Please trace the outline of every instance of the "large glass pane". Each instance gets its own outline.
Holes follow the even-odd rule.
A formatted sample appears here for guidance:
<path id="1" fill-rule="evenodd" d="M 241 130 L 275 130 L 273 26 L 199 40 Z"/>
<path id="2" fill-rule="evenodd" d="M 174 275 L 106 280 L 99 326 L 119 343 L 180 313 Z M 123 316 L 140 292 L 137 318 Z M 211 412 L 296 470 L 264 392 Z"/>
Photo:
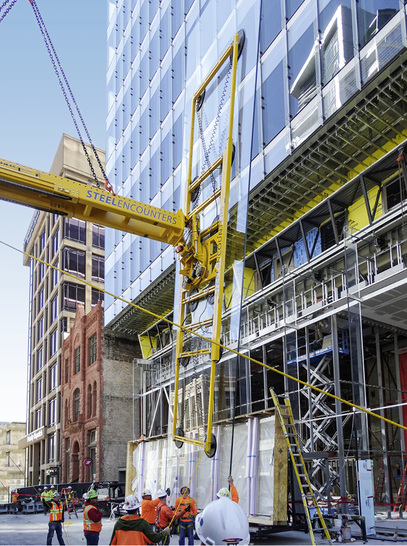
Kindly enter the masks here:
<path id="1" fill-rule="evenodd" d="M 395 14 L 399 9 L 399 0 L 360 0 L 357 4 L 358 31 L 359 37 L 359 48 L 363 47 L 370 39 L 374 37 Z"/>
<path id="2" fill-rule="evenodd" d="M 277 35 L 283 28 L 281 0 L 274 0 L 272 1 L 261 1 L 261 8 L 260 47 L 261 55 L 265 52 Z"/>
<path id="3" fill-rule="evenodd" d="M 324 0 L 319 4 L 320 14 L 319 18 L 321 33 L 321 53 L 322 75 L 322 83 L 325 84 L 336 74 L 341 70 L 348 61 L 354 56 L 352 18 L 350 0 L 343 0 L 338 7 L 338 0 Z"/>
<path id="4" fill-rule="evenodd" d="M 285 52 L 284 41 L 280 40 L 278 46 L 273 49 L 272 53 L 265 62 L 262 72 L 263 79 L 261 92 L 262 104 L 263 142 L 264 147 L 284 128 L 286 118 L 285 114 L 286 110 L 285 101 L 285 75 L 284 66 Z"/>
<path id="5" fill-rule="evenodd" d="M 317 56 L 318 52 L 317 27 L 316 14 L 315 10 L 307 6 L 307 10 L 301 10 L 297 15 L 288 29 L 288 45 L 289 49 L 288 53 L 290 106 L 290 116 L 295 116 L 300 109 L 310 102 L 317 92 L 317 64 L 318 60 Z"/>

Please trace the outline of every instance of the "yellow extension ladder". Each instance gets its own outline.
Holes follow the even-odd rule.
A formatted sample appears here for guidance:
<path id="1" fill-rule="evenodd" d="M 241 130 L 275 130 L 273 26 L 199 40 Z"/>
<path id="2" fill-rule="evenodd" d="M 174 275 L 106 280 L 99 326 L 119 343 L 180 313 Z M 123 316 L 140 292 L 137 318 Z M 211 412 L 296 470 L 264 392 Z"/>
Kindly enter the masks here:
<path id="1" fill-rule="evenodd" d="M 297 480 L 301 494 L 305 514 L 310 535 L 313 545 L 316 544 L 310 513 L 310 509 L 315 509 L 316 513 L 315 518 L 319 523 L 324 533 L 326 539 L 332 544 L 331 537 L 314 493 L 311 484 L 303 457 L 296 429 L 289 396 L 284 396 L 284 405 L 280 404 L 279 399 L 271 387 L 270 392 L 285 436 L 293 467 Z"/>

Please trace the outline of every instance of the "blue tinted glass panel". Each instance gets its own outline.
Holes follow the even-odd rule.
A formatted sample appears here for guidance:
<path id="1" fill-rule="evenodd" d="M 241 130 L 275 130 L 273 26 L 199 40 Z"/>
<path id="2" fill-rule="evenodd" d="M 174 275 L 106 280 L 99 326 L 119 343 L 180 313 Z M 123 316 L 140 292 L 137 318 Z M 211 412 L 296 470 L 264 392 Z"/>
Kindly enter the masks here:
<path id="1" fill-rule="evenodd" d="M 292 17 L 292 16 L 301 4 L 302 4 L 303 0 L 286 0 L 287 6 L 287 17 L 288 19 Z"/>
<path id="2" fill-rule="evenodd" d="M 282 29 L 282 17 L 281 0 L 265 1 L 261 1 L 261 15 L 260 38 L 260 45 L 261 53 L 265 52 L 274 39 Z"/>
<path id="3" fill-rule="evenodd" d="M 172 106 L 171 93 L 172 84 L 171 71 L 169 68 L 162 76 L 161 81 L 161 90 L 160 113 L 160 118 L 161 122 L 163 121 Z"/>
<path id="4" fill-rule="evenodd" d="M 180 94 L 182 90 L 184 83 L 184 69 L 185 57 L 184 48 L 182 47 L 176 54 L 173 60 L 172 71 L 172 98 L 173 102 L 175 102 Z"/>
<path id="5" fill-rule="evenodd" d="M 150 48 L 149 69 L 149 80 L 151 81 L 153 77 L 159 66 L 160 57 L 159 48 L 159 30 L 157 30 L 150 41 L 149 48 Z"/>
<path id="6" fill-rule="evenodd" d="M 172 17 L 171 32 L 171 37 L 174 38 L 178 31 L 180 27 L 184 17 L 182 5 L 182 1 L 177 1 L 179 2 L 171 2 L 171 13 Z"/>
<path id="7" fill-rule="evenodd" d="M 284 75 L 283 62 L 280 62 L 266 80 L 262 83 L 262 113 L 263 135 L 263 145 L 266 146 L 283 128 L 285 124 L 284 91 Z"/>
<path id="8" fill-rule="evenodd" d="M 358 32 L 359 34 L 359 46 L 362 47 L 376 35 L 384 26 L 397 12 L 399 8 L 399 4 L 398 0 L 360 0 L 357 4 Z"/>
<path id="9" fill-rule="evenodd" d="M 148 66 L 149 56 L 148 52 L 145 52 L 141 60 L 140 67 L 140 96 L 141 98 L 144 94 L 147 88 L 149 83 Z"/>
<path id="10" fill-rule="evenodd" d="M 173 156 L 173 168 L 175 169 L 180 163 L 182 159 L 182 143 L 183 145 L 182 139 L 183 133 L 182 135 L 183 123 L 183 117 L 184 116 L 180 115 L 175 122 L 173 126 L 173 140 L 172 144 Z"/>
<path id="11" fill-rule="evenodd" d="M 171 15 L 170 14 L 170 7 L 168 7 L 162 16 L 160 23 L 160 57 L 161 61 L 164 58 L 165 54 L 170 46 L 171 41 L 170 22 Z"/>
<path id="12" fill-rule="evenodd" d="M 161 148 L 161 185 L 165 182 L 171 173 L 172 166 L 171 141 L 171 133 L 168 133 L 165 137 L 162 143 Z"/>

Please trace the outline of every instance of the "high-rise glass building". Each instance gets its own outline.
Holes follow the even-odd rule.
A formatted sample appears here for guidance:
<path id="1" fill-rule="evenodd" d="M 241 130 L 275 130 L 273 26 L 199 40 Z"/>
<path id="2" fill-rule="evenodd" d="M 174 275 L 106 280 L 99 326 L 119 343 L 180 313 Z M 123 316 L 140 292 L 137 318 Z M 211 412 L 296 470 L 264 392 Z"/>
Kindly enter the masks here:
<path id="1" fill-rule="evenodd" d="M 214 494 L 217 485 L 224 482 L 232 466 L 248 515 L 269 514 L 273 509 L 270 481 L 273 451 L 269 437 L 273 415 L 270 387 L 289 396 L 305 449 L 315 461 L 312 473 L 325 495 L 358 494 L 354 471 L 359 459 L 366 460 L 383 486 L 375 498 L 391 502 L 405 463 L 405 434 L 397 425 L 404 422 L 404 389 L 407 384 L 407 316 L 403 299 L 407 283 L 406 169 L 405 165 L 407 40 L 406 35 L 406 5 L 402 0 L 109 0 L 107 97 L 107 173 L 117 193 L 173 212 L 184 207 L 190 148 L 191 106 L 194 94 L 239 30 L 244 32 L 244 43 L 238 63 L 232 138 L 235 146 L 230 193 L 226 268 L 223 305 L 222 344 L 253 360 L 224 349 L 217 367 L 214 418 L 219 458 L 205 463 L 191 483 L 201 508 Z M 174 394 L 174 328 L 163 316 L 176 323 L 180 289 L 179 262 L 172 246 L 108 229 L 106 240 L 106 289 L 122 299 L 107 298 L 105 320 L 111 330 L 138 338 L 145 358 L 134 362 L 134 441 L 142 435 L 146 442 L 134 442 L 132 464 L 144 481 L 132 486 L 156 488 L 169 480 L 176 486 L 193 475 L 187 455 L 196 454 L 192 446 L 176 449 L 167 436 L 171 431 L 174 400 L 178 400 L 180 426 L 188 435 L 199 435 L 207 422 L 209 364 L 204 354 L 185 360 L 180 389 Z M 197 177 L 221 154 L 225 146 L 230 98 L 230 71 L 227 63 L 207 89 L 194 122 L 192 176 Z M 219 187 L 221 174 L 216 170 L 193 196 L 196 208 Z M 202 323 L 201 335 L 208 331 L 205 321 L 213 303 L 209 298 L 191 306 L 189 320 Z M 200 226 L 206 230 L 219 214 L 215 207 L 200 214 Z M 150 455 L 148 473 L 141 468 L 146 449 Z M 155 313 L 155 317 L 125 303 L 124 299 Z M 354 408 L 374 408 L 376 417 Z M 246 458 L 257 461 L 245 472 Z M 191 338 L 191 346 L 199 349 L 201 341 Z"/>

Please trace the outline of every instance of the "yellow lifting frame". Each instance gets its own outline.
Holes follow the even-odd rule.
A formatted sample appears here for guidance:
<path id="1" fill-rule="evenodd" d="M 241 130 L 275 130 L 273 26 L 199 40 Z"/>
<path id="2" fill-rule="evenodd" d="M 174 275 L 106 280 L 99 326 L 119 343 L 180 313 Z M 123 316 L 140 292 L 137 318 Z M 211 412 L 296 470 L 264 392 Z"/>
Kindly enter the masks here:
<path id="1" fill-rule="evenodd" d="M 210 239 L 216 241 L 216 253 L 213 324 L 212 329 L 211 359 L 207 429 L 205 440 L 188 438 L 177 433 L 178 405 L 180 371 L 181 359 L 184 355 L 197 354 L 203 354 L 202 351 L 191 351 L 183 352 L 184 331 L 180 328 L 177 333 L 176 350 L 175 383 L 174 388 L 173 441 L 190 443 L 200 447 L 208 454 L 212 447 L 212 435 L 214 400 L 216 365 L 220 357 L 220 345 L 226 252 L 227 227 L 233 148 L 233 142 L 232 138 L 237 72 L 237 65 L 239 54 L 239 40 L 244 39 L 237 32 L 232 43 L 223 54 L 194 95 L 192 101 L 190 145 L 186 199 L 186 219 L 193 224 L 192 237 L 192 244 L 196 257 L 207 264 L 210 259 L 202 260 L 202 252 L 210 252 L 207 244 L 205 249 L 201 236 L 207 232 L 200 233 L 197 224 L 197 214 L 212 203 L 213 199 L 209 198 L 191 212 L 191 191 L 199 187 L 200 183 L 205 179 L 217 168 L 222 166 L 222 176 L 220 193 L 215 192 L 220 201 L 219 206 L 219 216 L 216 235 Z M 197 102 L 202 96 L 206 88 L 229 58 L 232 58 L 229 121 L 226 145 L 222 158 L 218 158 L 197 180 L 191 181 L 192 174 L 195 119 L 197 108 Z M 179 324 L 184 324 L 186 310 L 186 306 L 192 299 L 187 288 L 181 287 Z M 205 273 L 205 281 L 212 277 L 209 271 Z M 204 295 L 208 293 L 207 289 L 203 291 Z"/>

